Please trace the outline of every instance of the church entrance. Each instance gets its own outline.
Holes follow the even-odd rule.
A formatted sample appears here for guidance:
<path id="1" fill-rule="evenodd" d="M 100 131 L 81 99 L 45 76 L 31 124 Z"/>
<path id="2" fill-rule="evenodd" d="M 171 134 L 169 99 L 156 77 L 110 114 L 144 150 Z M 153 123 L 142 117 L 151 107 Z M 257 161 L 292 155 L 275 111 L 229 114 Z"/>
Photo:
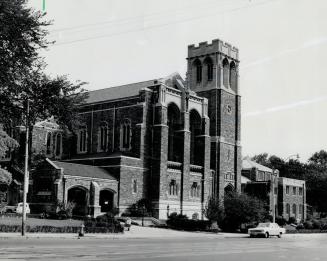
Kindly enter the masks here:
<path id="1" fill-rule="evenodd" d="M 108 212 L 113 210 L 114 206 L 114 192 L 110 190 L 101 190 L 100 193 L 100 198 L 99 202 L 101 207 L 101 212 Z"/>
<path id="2" fill-rule="evenodd" d="M 88 214 L 88 191 L 86 188 L 78 186 L 71 188 L 68 191 L 68 202 L 70 201 L 75 203 L 75 205 L 73 211 L 73 215 L 78 216 L 84 216 Z"/>

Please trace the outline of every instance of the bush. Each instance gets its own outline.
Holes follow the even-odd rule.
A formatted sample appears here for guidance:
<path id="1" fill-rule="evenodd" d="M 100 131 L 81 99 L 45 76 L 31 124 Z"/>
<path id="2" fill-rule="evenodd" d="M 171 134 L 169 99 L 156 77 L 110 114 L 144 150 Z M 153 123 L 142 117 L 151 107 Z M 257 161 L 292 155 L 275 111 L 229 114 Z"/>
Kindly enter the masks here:
<path id="1" fill-rule="evenodd" d="M 136 203 L 131 206 L 128 210 L 128 213 L 125 213 L 124 216 L 140 217 L 144 216 L 147 217 L 151 217 L 152 215 L 152 203 L 148 199 L 142 198 L 144 199 L 141 199 Z"/>
<path id="2" fill-rule="evenodd" d="M 206 231 L 209 229 L 210 225 L 210 221 L 202 220 L 196 220 L 190 219 L 185 215 L 178 214 L 174 211 L 169 217 L 167 221 L 167 223 L 168 227 L 179 230 L 192 231 Z"/>
<path id="3" fill-rule="evenodd" d="M 303 224 L 304 228 L 307 229 L 313 229 L 313 223 L 310 221 L 305 221 Z"/>
<path id="4" fill-rule="evenodd" d="M 327 223 L 322 223 L 321 226 L 321 230 L 327 230 Z"/>
<path id="5" fill-rule="evenodd" d="M 278 225 L 280 226 L 284 226 L 288 223 L 287 222 L 285 218 L 281 216 L 277 216 L 275 220 Z"/>
<path id="6" fill-rule="evenodd" d="M 296 222 L 296 221 L 295 217 L 289 217 L 288 224 L 295 224 Z"/>
<path id="7" fill-rule="evenodd" d="M 313 229 L 320 229 L 321 227 L 321 222 L 317 220 L 312 220 Z"/>
<path id="8" fill-rule="evenodd" d="M 120 224 L 120 222 L 114 219 L 114 215 L 113 214 L 109 212 L 105 214 L 97 217 L 98 218 L 87 218 L 84 220 L 85 232 L 88 233 L 119 233 L 124 231 L 124 227 Z"/>
<path id="9" fill-rule="evenodd" d="M 302 224 L 298 224 L 296 227 L 297 230 L 305 229 L 304 225 Z"/>

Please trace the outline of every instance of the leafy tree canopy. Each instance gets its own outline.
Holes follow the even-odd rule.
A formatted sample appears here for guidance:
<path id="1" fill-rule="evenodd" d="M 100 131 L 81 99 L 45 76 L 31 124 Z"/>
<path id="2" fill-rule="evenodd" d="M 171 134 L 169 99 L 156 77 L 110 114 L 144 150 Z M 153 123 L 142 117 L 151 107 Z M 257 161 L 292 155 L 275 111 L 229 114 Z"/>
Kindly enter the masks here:
<path id="1" fill-rule="evenodd" d="M 54 116 L 59 123 L 71 127 L 76 119 L 76 105 L 80 104 L 85 98 L 84 90 L 81 88 L 85 83 L 81 82 L 71 83 L 66 76 L 60 76 L 52 78 L 44 74 L 45 65 L 46 66 L 39 54 L 40 49 L 46 49 L 51 43 L 45 38 L 48 34 L 47 27 L 52 23 L 45 20 L 45 14 L 38 12 L 27 6 L 27 0 L 2 0 L 0 3 L 0 72 L 0 122 L 4 122 L 8 119 L 21 119 L 26 110 L 26 100 L 30 99 L 30 114 L 29 121 L 32 126 L 38 120 L 43 120 L 49 117 Z"/>
<path id="2" fill-rule="evenodd" d="M 224 210 L 225 214 L 224 225 L 225 229 L 230 230 L 235 230 L 240 227 L 241 224 L 244 223 L 259 222 L 264 220 L 269 214 L 265 202 L 257 198 L 248 195 L 235 192 L 231 192 L 224 196 Z"/>
<path id="3" fill-rule="evenodd" d="M 324 199 L 327 198 L 327 152 L 323 150 L 314 153 L 309 159 L 307 163 L 303 163 L 296 159 L 283 160 L 283 159 L 277 156 L 273 155 L 270 156 L 266 153 L 256 155 L 251 159 L 261 164 L 271 168 L 278 169 L 281 177 L 284 177 L 298 179 L 302 179 L 306 181 L 307 195 L 307 203 L 319 212 L 327 213 L 327 201 Z"/>

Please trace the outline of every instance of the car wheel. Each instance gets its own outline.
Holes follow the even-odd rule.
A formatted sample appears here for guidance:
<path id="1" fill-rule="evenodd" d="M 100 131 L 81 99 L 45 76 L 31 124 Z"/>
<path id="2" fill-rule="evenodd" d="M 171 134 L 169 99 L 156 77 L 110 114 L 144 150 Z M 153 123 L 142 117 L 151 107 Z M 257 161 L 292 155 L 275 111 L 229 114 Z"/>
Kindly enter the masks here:
<path id="1" fill-rule="evenodd" d="M 282 236 L 282 232 L 280 232 L 278 236 L 278 238 L 281 238 Z"/>
<path id="2" fill-rule="evenodd" d="M 265 234 L 265 238 L 269 238 L 269 233 L 267 231 Z"/>

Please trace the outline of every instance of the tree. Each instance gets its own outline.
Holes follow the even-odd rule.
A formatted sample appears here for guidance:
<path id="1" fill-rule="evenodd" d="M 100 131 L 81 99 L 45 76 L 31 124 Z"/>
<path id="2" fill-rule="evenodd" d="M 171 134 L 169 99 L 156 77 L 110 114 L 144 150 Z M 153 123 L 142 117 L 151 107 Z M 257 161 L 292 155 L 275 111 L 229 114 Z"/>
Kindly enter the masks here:
<path id="1" fill-rule="evenodd" d="M 220 200 L 214 197 L 211 197 L 208 201 L 205 208 L 204 213 L 204 214 L 208 220 L 212 222 L 217 222 L 219 225 L 224 219 L 224 209 L 223 202 Z"/>
<path id="2" fill-rule="evenodd" d="M 13 149 L 15 149 L 18 145 L 18 143 L 12 138 L 3 130 L 1 124 L 0 127 L 0 158 L 4 157 L 8 150 Z"/>
<path id="3" fill-rule="evenodd" d="M 269 215 L 265 202 L 254 197 L 248 195 L 235 192 L 232 192 L 224 196 L 224 210 L 225 214 L 224 223 L 224 230 L 234 231 L 239 228 L 241 224 L 245 223 L 258 222 L 263 221 L 265 217 Z"/>
<path id="4" fill-rule="evenodd" d="M 45 14 L 35 11 L 31 8 L 27 8 L 27 0 L 2 0 L 0 3 L 0 58 L 0 119 L 3 119 L 3 116 L 10 117 L 13 110 L 12 106 L 13 104 L 12 98 L 17 94 L 22 78 L 34 67 L 41 63 L 40 58 L 38 53 L 40 49 L 45 48 L 51 43 L 45 39 L 48 33 L 45 27 L 51 23 L 43 20 Z"/>
<path id="5" fill-rule="evenodd" d="M 319 212 L 323 213 L 327 213 L 327 202 L 325 199 L 327 196 L 327 152 L 323 150 L 315 153 L 309 158 L 308 163 L 302 163 L 298 160 L 291 159 L 287 161 L 285 161 L 277 156 L 273 155 L 269 157 L 267 153 L 258 154 L 251 159 L 255 160 L 259 160 L 261 164 L 271 168 L 278 169 L 280 177 L 284 177 L 296 179 L 301 179 L 306 181 L 306 195 L 307 203 Z"/>
<path id="6" fill-rule="evenodd" d="M 13 139 L 3 130 L 1 124 L 0 126 L 0 160 L 3 156 L 4 157 L 8 150 L 13 149 L 14 149 L 18 146 L 17 142 Z M 2 169 L 0 165 L 0 183 L 3 183 L 8 185 L 11 183 L 12 177 L 11 173 L 6 170 L 7 169 Z"/>
<path id="7" fill-rule="evenodd" d="M 309 158 L 308 163 L 310 165 L 313 167 L 315 167 L 323 170 L 327 170 L 327 152 L 325 150 L 321 150 L 321 151 L 315 153 Z"/>
<path id="8" fill-rule="evenodd" d="M 59 123 L 71 127 L 76 119 L 77 113 L 77 106 L 87 97 L 81 87 L 86 83 L 82 82 L 71 83 L 66 76 L 60 76 L 53 79 L 44 74 L 45 64 L 39 55 L 39 51 L 48 47 L 51 43 L 45 39 L 48 34 L 46 27 L 52 23 L 44 20 L 45 14 L 35 11 L 27 6 L 27 0 L 4 0 L 0 2 L 0 58 L 0 123 L 12 118 L 21 119 L 22 114 L 26 113 L 26 101 L 30 99 L 30 105 L 29 122 L 31 126 L 38 120 L 54 116 Z"/>
<path id="9" fill-rule="evenodd" d="M 260 164 L 265 166 L 269 166 L 268 153 L 260 153 L 262 154 L 258 154 L 252 157 L 251 160 L 252 160 Z"/>

